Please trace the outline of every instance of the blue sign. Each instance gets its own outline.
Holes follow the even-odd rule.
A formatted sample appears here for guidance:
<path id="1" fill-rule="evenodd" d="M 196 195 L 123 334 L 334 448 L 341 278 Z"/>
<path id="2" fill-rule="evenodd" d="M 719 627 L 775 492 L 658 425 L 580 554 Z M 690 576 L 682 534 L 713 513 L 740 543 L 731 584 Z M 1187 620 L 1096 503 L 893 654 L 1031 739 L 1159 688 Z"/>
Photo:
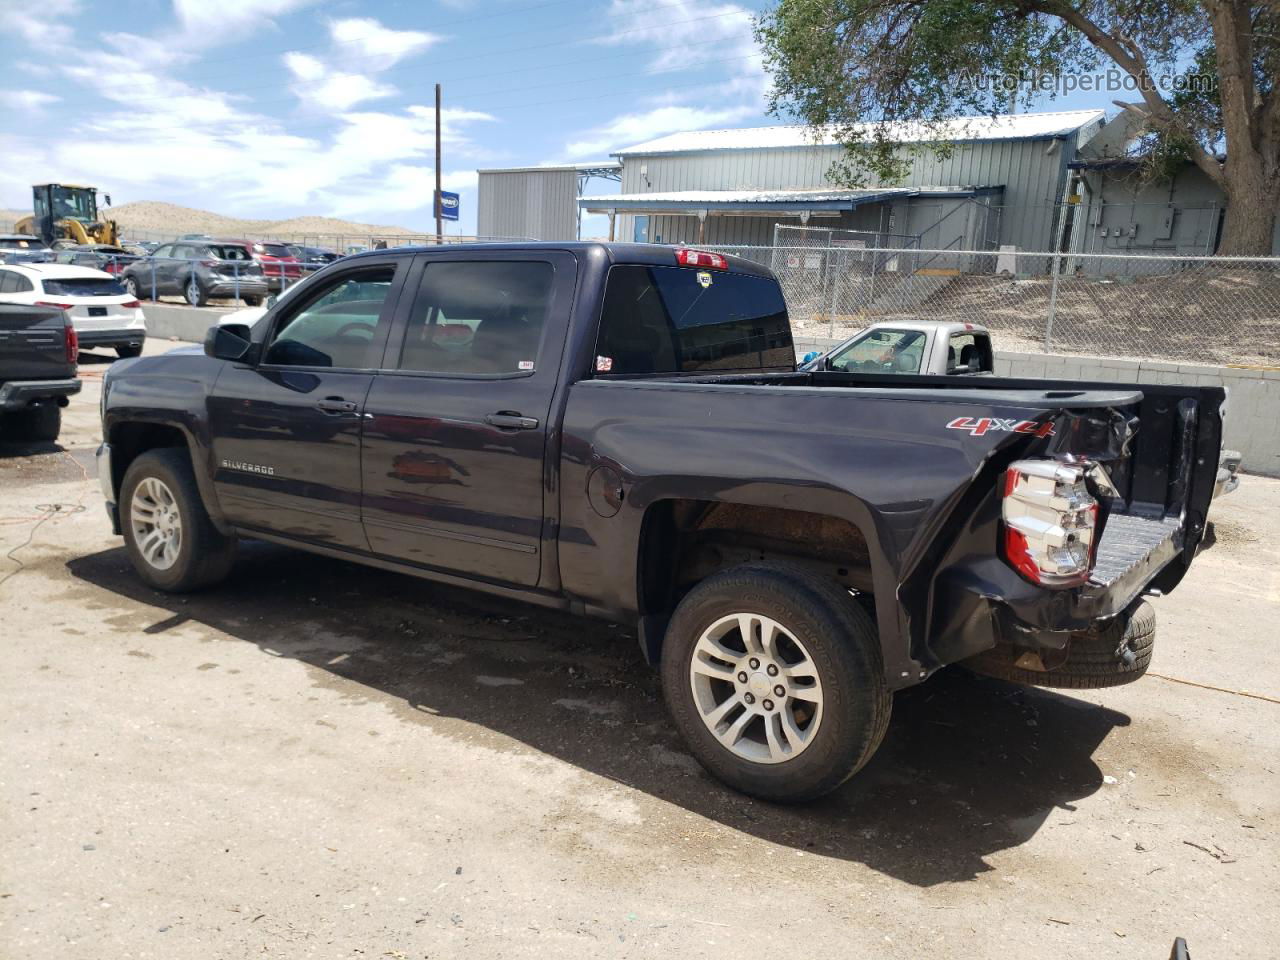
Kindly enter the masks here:
<path id="1" fill-rule="evenodd" d="M 445 191 L 440 191 L 438 208 L 440 217 L 444 220 L 457 221 L 459 217 L 460 201 L 459 194 Z"/>

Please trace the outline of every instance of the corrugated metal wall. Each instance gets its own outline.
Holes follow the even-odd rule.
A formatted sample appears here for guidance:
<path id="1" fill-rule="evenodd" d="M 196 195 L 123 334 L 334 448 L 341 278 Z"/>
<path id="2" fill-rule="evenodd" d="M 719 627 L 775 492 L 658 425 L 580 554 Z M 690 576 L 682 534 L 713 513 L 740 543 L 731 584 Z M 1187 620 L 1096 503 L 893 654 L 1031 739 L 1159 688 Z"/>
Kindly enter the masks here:
<path id="1" fill-rule="evenodd" d="M 999 217 L 998 242 L 1029 250 L 1051 249 L 1055 238 L 1056 205 L 1061 201 L 1066 178 L 1066 163 L 1075 157 L 1075 136 L 1063 140 L 983 141 L 957 144 L 949 157 L 940 160 L 929 152 L 912 158 L 910 172 L 899 186 L 1004 186 L 1003 198 L 992 198 L 1009 213 Z M 832 185 L 825 174 L 842 153 L 838 147 L 817 146 L 796 148 L 718 151 L 695 154 L 623 157 L 621 194 L 689 190 L 772 189 L 810 189 Z M 771 242 L 773 218 L 709 218 L 706 242 L 754 244 Z M 696 240 L 697 219 L 685 217 L 653 217 L 650 229 L 651 238 L 661 235 L 664 242 Z M 880 224 L 863 223 L 863 211 L 853 211 L 851 222 L 814 221 L 812 225 L 878 229 Z M 628 240 L 633 234 L 632 216 L 619 215 L 616 236 Z M 872 207 L 865 215 L 878 221 L 880 214 Z M 797 217 L 777 221 L 796 225 Z M 883 186 L 873 179 L 866 186 Z"/>
<path id="2" fill-rule="evenodd" d="M 478 235 L 488 237 L 520 237 L 546 241 L 571 241 L 577 238 L 577 171 L 551 168 L 547 170 L 517 171 L 480 171 L 478 182 Z"/>

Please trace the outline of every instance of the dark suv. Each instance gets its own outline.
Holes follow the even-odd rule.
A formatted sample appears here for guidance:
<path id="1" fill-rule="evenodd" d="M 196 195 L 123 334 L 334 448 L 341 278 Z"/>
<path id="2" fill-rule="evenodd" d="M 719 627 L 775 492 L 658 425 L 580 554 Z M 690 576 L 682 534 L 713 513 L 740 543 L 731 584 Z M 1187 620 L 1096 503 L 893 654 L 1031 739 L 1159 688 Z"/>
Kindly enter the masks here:
<path id="1" fill-rule="evenodd" d="M 191 305 L 204 306 L 210 298 L 238 298 L 249 306 L 259 306 L 268 292 L 262 266 L 253 258 L 248 244 L 242 242 L 194 241 L 165 244 L 157 248 L 150 256 L 131 263 L 123 270 L 122 279 L 131 296 L 153 300 L 164 295 L 183 295 Z"/>

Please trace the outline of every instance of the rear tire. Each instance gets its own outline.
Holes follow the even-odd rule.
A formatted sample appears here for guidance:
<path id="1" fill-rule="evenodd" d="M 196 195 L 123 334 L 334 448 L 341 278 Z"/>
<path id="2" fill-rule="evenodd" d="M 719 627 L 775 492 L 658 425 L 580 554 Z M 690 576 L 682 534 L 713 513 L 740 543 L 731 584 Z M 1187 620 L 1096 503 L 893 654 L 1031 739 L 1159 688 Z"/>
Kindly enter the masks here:
<path id="1" fill-rule="evenodd" d="M 885 683 L 878 636 L 874 623 L 843 587 L 798 568 L 750 563 L 717 574 L 697 585 L 678 605 L 667 632 L 661 660 L 664 691 L 672 719 L 696 758 L 712 775 L 741 792 L 776 803 L 812 800 L 838 787 L 869 760 L 884 737 L 891 711 L 891 698 Z M 743 640 L 744 630 L 732 625 L 744 617 L 753 638 L 750 646 Z M 772 647 L 766 638 L 778 628 Z"/>
<path id="2" fill-rule="evenodd" d="M 55 401 L 48 401 L 11 413 L 0 415 L 0 442 L 55 442 L 60 434 L 61 422 L 61 408 Z"/>
<path id="3" fill-rule="evenodd" d="M 1156 620 L 1154 609 L 1143 600 L 1096 631 L 1072 635 L 1065 663 L 1046 672 L 1015 667 L 1012 652 L 1006 648 L 996 648 L 964 661 L 964 665 L 975 672 L 1009 681 L 1054 689 L 1102 689 L 1131 683 L 1143 676 L 1149 667 L 1154 647 Z"/>
<path id="4" fill-rule="evenodd" d="M 125 278 L 125 287 L 128 295 L 137 300 L 142 300 L 140 288 L 136 277 L 130 275 Z"/>
<path id="5" fill-rule="evenodd" d="M 143 349 L 142 345 L 134 345 L 129 344 L 125 345 L 120 345 L 115 348 L 118 356 L 123 359 L 139 357 Z"/>
<path id="6" fill-rule="evenodd" d="M 245 305 L 249 307 L 257 307 L 261 305 L 263 301 L 263 297 L 259 295 L 257 296 L 244 296 L 241 298 Z"/>
<path id="7" fill-rule="evenodd" d="M 128 467 L 121 487 L 119 505 L 126 549 L 137 573 L 150 587 L 167 592 L 183 593 L 209 586 L 224 579 L 232 567 L 236 551 L 236 538 L 223 536 L 213 525 L 200 497 L 188 453 L 185 449 L 166 448 L 149 451 L 138 456 Z"/>
<path id="8" fill-rule="evenodd" d="M 200 284 L 197 276 L 193 271 L 184 287 L 184 296 L 188 303 L 193 306 L 205 306 L 208 301 L 208 294 Z"/>

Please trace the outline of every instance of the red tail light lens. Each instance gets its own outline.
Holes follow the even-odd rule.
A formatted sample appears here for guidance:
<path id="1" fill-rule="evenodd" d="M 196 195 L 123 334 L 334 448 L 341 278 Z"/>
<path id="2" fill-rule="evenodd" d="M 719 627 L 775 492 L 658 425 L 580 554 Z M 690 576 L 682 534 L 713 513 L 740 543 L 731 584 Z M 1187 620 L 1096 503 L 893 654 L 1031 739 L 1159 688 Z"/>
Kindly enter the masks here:
<path id="1" fill-rule="evenodd" d="M 1093 465 L 1089 463 L 1067 464 L 1052 460 L 1025 460 L 1012 463 L 1004 477 L 1002 510 L 1004 555 L 1006 561 L 1026 579 L 1042 586 L 1062 588 L 1082 585 L 1088 580 L 1095 559 L 1098 530 L 1098 504 L 1087 489 L 1086 476 Z"/>
<path id="2" fill-rule="evenodd" d="M 73 365 L 77 364 L 78 360 L 78 334 L 68 318 L 64 328 L 65 338 L 66 356 L 67 362 Z"/>
<path id="3" fill-rule="evenodd" d="M 38 301 L 33 305 L 49 307 L 65 310 L 69 310 L 73 308 L 74 304 L 65 302 L 43 301 Z"/>
<path id="4" fill-rule="evenodd" d="M 701 267 L 723 270 L 728 268 L 727 258 L 722 255 L 715 253 L 684 248 L 678 248 L 676 252 L 677 263 L 684 266 Z"/>
<path id="5" fill-rule="evenodd" d="M 138 309 L 142 307 L 140 301 L 135 299 L 121 304 L 121 306 L 127 309 Z"/>

